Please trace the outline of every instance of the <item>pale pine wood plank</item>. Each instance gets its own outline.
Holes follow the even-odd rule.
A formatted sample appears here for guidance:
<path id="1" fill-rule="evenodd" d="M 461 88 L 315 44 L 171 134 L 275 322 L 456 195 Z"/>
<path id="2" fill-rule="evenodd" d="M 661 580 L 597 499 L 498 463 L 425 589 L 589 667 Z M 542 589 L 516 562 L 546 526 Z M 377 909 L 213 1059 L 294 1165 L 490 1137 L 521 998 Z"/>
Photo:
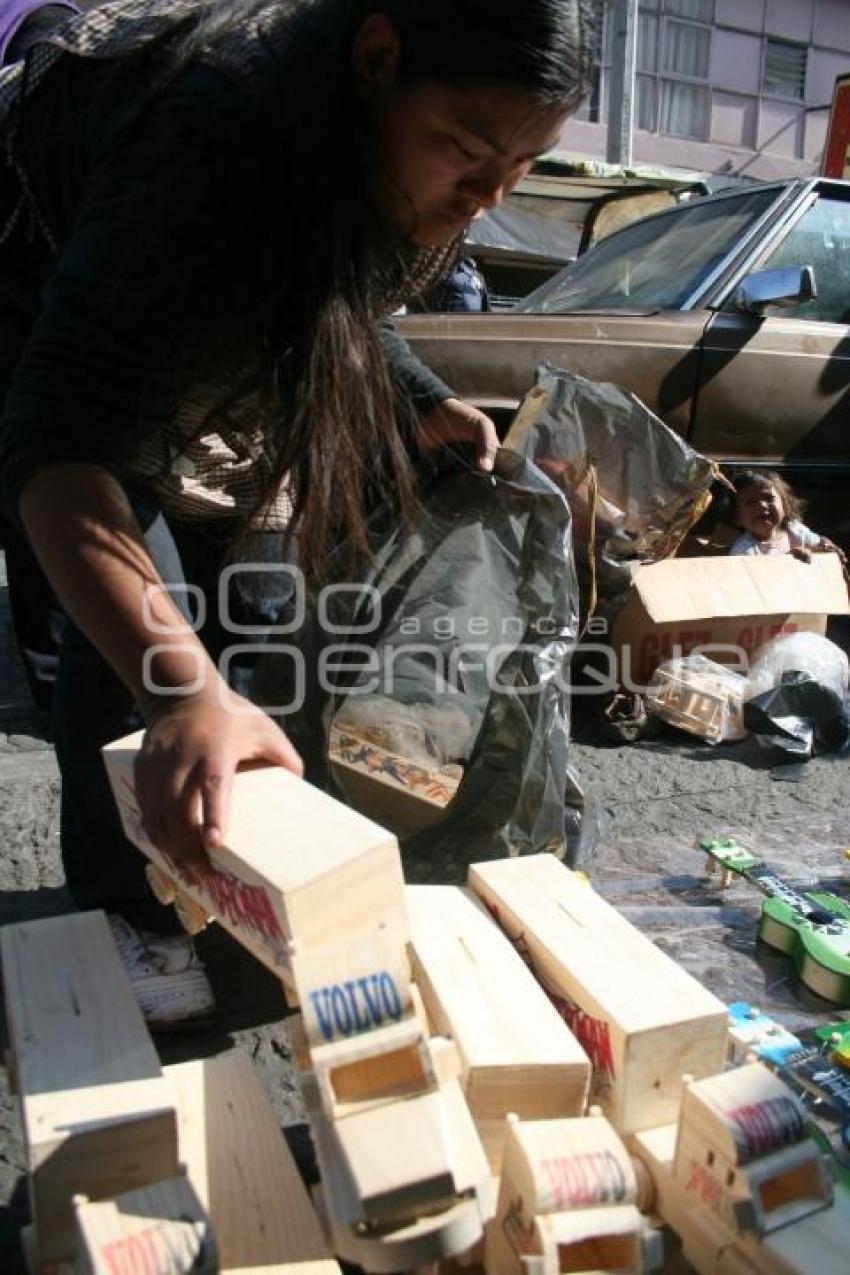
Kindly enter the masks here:
<path id="1" fill-rule="evenodd" d="M 593 1068 L 591 1101 L 598 1102 L 621 1136 L 675 1119 L 682 1093 L 682 1075 L 707 1076 L 722 1070 L 728 1026 L 725 1006 L 655 946 L 552 855 L 544 854 L 471 866 L 469 884 L 523 955 L 590 1057 Z"/>
<path id="2" fill-rule="evenodd" d="M 5 927 L 0 934 L 7 1011 L 29 1176 L 29 1190 L 41 1261 L 68 1259 L 74 1249 L 72 1195 L 81 1192 L 97 1199 L 174 1175 L 178 1168 L 176 1119 L 170 1093 L 162 1078 L 159 1062 L 103 914 L 94 912 Z"/>
<path id="3" fill-rule="evenodd" d="M 164 1072 L 174 1091 L 179 1119 L 180 1153 L 193 1186 L 213 1222 L 221 1270 L 229 1275 L 248 1270 L 287 1270 L 293 1275 L 339 1275 L 338 1264 L 333 1260 L 305 1188 L 279 1128 L 271 1103 L 249 1058 L 235 1050 L 216 1057 L 167 1067 Z"/>
<path id="4" fill-rule="evenodd" d="M 460 1053 L 464 1091 L 494 1173 L 498 1174 L 506 1113 L 512 1112 L 528 1120 L 581 1115 L 586 1107 L 591 1062 L 509 941 L 470 893 L 452 886 L 412 886 L 407 892 L 411 923 L 411 954 L 413 971 L 434 1030 L 455 1040 Z"/>

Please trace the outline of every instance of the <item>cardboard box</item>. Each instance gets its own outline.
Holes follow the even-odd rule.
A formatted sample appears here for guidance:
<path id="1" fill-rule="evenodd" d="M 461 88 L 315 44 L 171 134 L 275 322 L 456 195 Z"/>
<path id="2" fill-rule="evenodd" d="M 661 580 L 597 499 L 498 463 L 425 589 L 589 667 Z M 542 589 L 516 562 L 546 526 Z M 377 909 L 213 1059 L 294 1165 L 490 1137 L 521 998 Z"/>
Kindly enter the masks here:
<path id="1" fill-rule="evenodd" d="M 746 663 L 756 650 L 778 634 L 805 631 L 824 634 L 828 616 L 850 613 L 847 588 L 839 558 L 834 554 L 815 554 L 807 564 L 790 555 L 680 558 L 637 568 L 627 600 L 611 622 L 610 641 L 616 655 L 618 681 L 639 690 L 644 687 L 655 668 L 664 661 L 699 650 L 708 657 L 746 672 Z"/>

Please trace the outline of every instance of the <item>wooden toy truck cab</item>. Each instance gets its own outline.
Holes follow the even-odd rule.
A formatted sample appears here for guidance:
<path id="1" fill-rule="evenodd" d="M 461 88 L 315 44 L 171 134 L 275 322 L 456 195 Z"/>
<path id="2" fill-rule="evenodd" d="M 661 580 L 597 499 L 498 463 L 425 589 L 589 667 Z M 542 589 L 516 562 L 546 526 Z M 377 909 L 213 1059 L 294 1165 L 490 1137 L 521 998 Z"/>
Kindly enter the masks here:
<path id="1" fill-rule="evenodd" d="M 523 1122 L 510 1115 L 504 1145 L 504 1157 L 496 1216 L 485 1231 L 485 1269 L 488 1275 L 577 1275 L 582 1272 L 638 1272 L 643 1269 L 642 1220 L 636 1205 L 638 1190 L 634 1169 L 623 1143 L 596 1107 L 592 1115 L 580 1118 Z"/>
<path id="2" fill-rule="evenodd" d="M 399 851 L 394 835 L 277 766 L 241 769 L 233 788 L 226 843 L 202 870 L 188 875 L 149 840 L 143 826 L 135 790 L 135 760 L 143 736 L 139 733 L 108 745 L 102 752 L 126 834 L 150 858 L 161 900 L 175 902 L 192 930 L 214 917 L 280 979 L 290 1004 L 302 1008 L 301 1039 L 296 1050 L 322 1178 L 324 1203 L 336 1253 L 371 1271 L 402 1271 L 453 1256 L 475 1245 L 495 1207 L 489 1165 L 458 1082 L 460 1064 L 455 1044 L 432 1034 L 411 979 L 407 946 L 410 934 Z"/>
<path id="3" fill-rule="evenodd" d="M 799 1103 L 784 1084 L 758 1062 L 687 1086 L 683 1097 L 676 1148 L 675 1175 L 680 1185 L 710 1207 L 731 1230 L 761 1237 L 832 1205 L 832 1184 L 817 1146 L 807 1134 L 805 1116 Z"/>
<path id="4" fill-rule="evenodd" d="M 686 1258 L 701 1272 L 761 1272 L 765 1275 L 802 1275 L 816 1268 L 819 1275 L 836 1275 L 847 1270 L 846 1240 L 850 1202 L 845 1191 L 836 1192 L 816 1143 L 808 1134 L 803 1109 L 789 1089 L 759 1062 L 686 1085 L 678 1123 L 636 1134 L 631 1147 L 648 1171 L 655 1190 L 654 1210 L 680 1235 Z"/>

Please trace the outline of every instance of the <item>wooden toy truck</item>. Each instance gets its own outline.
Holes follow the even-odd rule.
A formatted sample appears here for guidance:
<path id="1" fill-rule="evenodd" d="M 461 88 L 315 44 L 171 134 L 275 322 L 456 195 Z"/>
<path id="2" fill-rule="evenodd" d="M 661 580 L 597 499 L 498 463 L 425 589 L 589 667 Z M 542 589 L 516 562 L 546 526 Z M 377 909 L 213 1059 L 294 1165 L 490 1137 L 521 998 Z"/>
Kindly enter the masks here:
<path id="1" fill-rule="evenodd" d="M 328 937 L 380 930 L 391 945 L 402 950 L 409 936 L 401 868 L 396 837 L 279 767 L 260 767 L 241 771 L 233 788 L 227 842 L 207 871 L 189 878 L 151 842 L 144 831 L 135 794 L 134 763 L 143 736 L 141 732 L 104 747 L 103 755 L 125 833 L 153 863 L 160 889 L 170 901 L 179 901 L 197 929 L 212 916 L 277 976 L 293 996 L 292 953 L 323 943 Z"/>
<path id="2" fill-rule="evenodd" d="M 434 823 L 444 816 L 448 805 L 456 795 L 462 772 L 458 766 L 428 768 L 383 747 L 378 743 L 344 727 L 333 725 L 330 732 L 329 761 L 334 778 L 348 801 L 355 808 L 394 832 L 398 837 L 404 837 Z"/>
<path id="3" fill-rule="evenodd" d="M 88 913 L 3 927 L 0 932 L 5 999 L 10 1039 L 10 1068 L 18 1098 L 27 1167 L 31 1214 L 37 1240 L 38 1264 L 71 1260 L 75 1245 L 73 1197 L 80 1192 L 95 1198 L 122 1193 L 177 1176 L 179 1169 L 177 1117 L 173 1099 L 103 914 Z"/>
<path id="4" fill-rule="evenodd" d="M 411 932 L 395 841 L 380 829 L 280 770 L 251 770 L 237 777 L 229 840 L 201 879 L 187 880 L 148 842 L 140 825 L 131 781 L 138 736 L 105 750 L 128 833 L 153 861 L 186 910 L 214 914 L 277 974 L 300 1008 L 298 1054 L 322 1177 L 327 1218 L 336 1252 L 370 1269 L 389 1272 L 443 1260 L 475 1246 L 494 1210 L 490 1173 L 459 1079 L 484 1130 L 513 1090 L 506 1054 L 489 1073 L 484 1027 L 500 1020 L 496 1014 L 468 1030 L 461 1003 L 453 1002 L 450 952 L 469 926 L 473 966 L 494 933 L 459 915 L 459 891 L 445 898 L 443 951 L 433 910 L 413 894 L 418 921 Z M 726 1042 L 725 1008 L 550 855 L 473 867 L 469 880 L 589 1050 L 599 1100 L 654 1186 L 656 1210 L 680 1234 L 693 1265 L 706 1274 L 809 1272 L 814 1253 L 819 1275 L 845 1270 L 848 1209 L 845 1194 L 833 1192 L 791 1095 L 762 1067 L 721 1074 Z M 498 1220 L 486 1232 L 487 1275 L 512 1275 L 517 1261 L 537 1275 L 586 1269 L 641 1269 L 635 1226 L 635 1181 L 615 1132 L 595 1118 L 511 1124 L 505 1144 L 490 1154 L 504 1170 Z M 548 1100 L 560 1060 L 527 1089 L 531 1106 Z M 80 1200 L 79 1227 L 99 1223 Z M 407 943 L 432 1024 L 411 975 Z M 683 1070 L 705 1077 L 682 1086 Z M 487 981 L 477 971 L 470 987 L 485 989 Z"/>
<path id="5" fill-rule="evenodd" d="M 445 1258 L 475 1244 L 495 1206 L 487 1160 L 457 1082 L 459 1065 L 453 1044 L 431 1037 L 411 984 L 407 947 L 409 926 L 398 848 L 394 836 L 279 767 L 240 771 L 233 788 L 226 847 L 213 855 L 208 869 L 189 878 L 149 841 L 141 824 L 134 786 L 134 765 L 142 733 L 104 748 L 105 761 L 127 835 L 154 863 L 161 893 L 182 903 L 183 915 L 215 917 L 281 979 L 289 998 L 301 1006 L 304 1038 L 298 1054 L 322 1177 L 325 1205 L 336 1252 L 373 1271 L 393 1271 Z"/>
<path id="6" fill-rule="evenodd" d="M 486 1275 L 558 1275 L 562 1272 L 643 1271 L 642 1242 L 644 1222 L 636 1206 L 637 1183 L 632 1163 L 620 1139 L 598 1112 L 585 1118 L 521 1122 L 516 1116 L 509 1117 L 496 1218 L 488 1225 L 485 1244 Z"/>
<path id="7" fill-rule="evenodd" d="M 636 1134 L 631 1145 L 650 1176 L 655 1191 L 654 1208 L 682 1239 L 685 1255 L 701 1275 L 744 1273 L 768 1275 L 836 1275 L 847 1270 L 847 1237 L 850 1232 L 850 1201 L 846 1191 L 835 1191 L 816 1142 L 807 1134 L 804 1111 L 790 1090 L 763 1065 L 756 1063 L 686 1085 L 679 1122 Z"/>
<path id="8" fill-rule="evenodd" d="M 743 705 L 740 693 L 736 695 L 732 679 L 721 670 L 718 675 L 689 668 L 686 661 L 675 660 L 659 667 L 652 676 L 646 706 L 654 714 L 672 725 L 715 743 L 725 740 L 743 739 L 747 733 L 743 723 Z M 744 686 L 743 682 L 739 677 L 737 685 Z"/>
<path id="9" fill-rule="evenodd" d="M 172 1271 L 176 1275 L 192 1272 L 198 1275 L 215 1275 L 221 1268 L 212 1225 L 187 1177 L 182 1176 L 112 1198 L 91 1202 L 84 1196 L 75 1196 L 74 1203 L 78 1234 L 77 1275 L 134 1275 L 138 1271 Z"/>
<path id="10" fill-rule="evenodd" d="M 444 1038 L 432 1037 L 410 978 L 406 952 L 378 935 L 360 935 L 329 942 L 292 955 L 294 982 L 301 1007 L 302 1044 L 296 1054 L 322 1176 L 322 1190 L 335 1252 L 373 1271 L 396 1271 L 454 1255 L 476 1243 L 495 1206 L 487 1160 L 458 1085 L 459 1063 L 455 1046 Z"/>
<path id="11" fill-rule="evenodd" d="M 74 1201 L 78 1236 L 73 1275 L 242 1275 L 278 1272 L 290 1275 L 340 1275 L 301 1177 L 277 1125 L 276 1115 L 250 1058 L 235 1049 L 220 1055 L 163 1068 L 163 1075 L 173 1099 L 178 1118 L 179 1150 L 184 1176 L 99 1201 L 79 1197 Z"/>
<path id="12" fill-rule="evenodd" d="M 30 1271 L 45 1275 L 100 1275 L 170 1275 L 290 1269 L 309 1264 L 309 1275 L 339 1275 L 265 1092 L 249 1058 L 238 1051 L 162 1069 L 102 912 L 90 912 L 5 927 L 0 931 L 11 1066 L 23 1131 L 32 1222 L 23 1239 Z"/>

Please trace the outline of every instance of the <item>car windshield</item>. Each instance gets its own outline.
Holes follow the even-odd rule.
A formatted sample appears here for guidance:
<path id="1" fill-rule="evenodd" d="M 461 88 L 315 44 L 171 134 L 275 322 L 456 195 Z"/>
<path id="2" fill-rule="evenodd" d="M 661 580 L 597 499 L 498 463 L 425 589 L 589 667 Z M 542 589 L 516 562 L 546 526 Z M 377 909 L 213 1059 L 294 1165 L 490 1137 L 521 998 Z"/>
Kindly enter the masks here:
<path id="1" fill-rule="evenodd" d="M 634 224 L 604 240 L 516 306 L 522 312 L 559 314 L 574 311 L 603 310 L 678 309 L 689 299 L 778 195 L 776 185 L 736 196 L 696 202 Z"/>

